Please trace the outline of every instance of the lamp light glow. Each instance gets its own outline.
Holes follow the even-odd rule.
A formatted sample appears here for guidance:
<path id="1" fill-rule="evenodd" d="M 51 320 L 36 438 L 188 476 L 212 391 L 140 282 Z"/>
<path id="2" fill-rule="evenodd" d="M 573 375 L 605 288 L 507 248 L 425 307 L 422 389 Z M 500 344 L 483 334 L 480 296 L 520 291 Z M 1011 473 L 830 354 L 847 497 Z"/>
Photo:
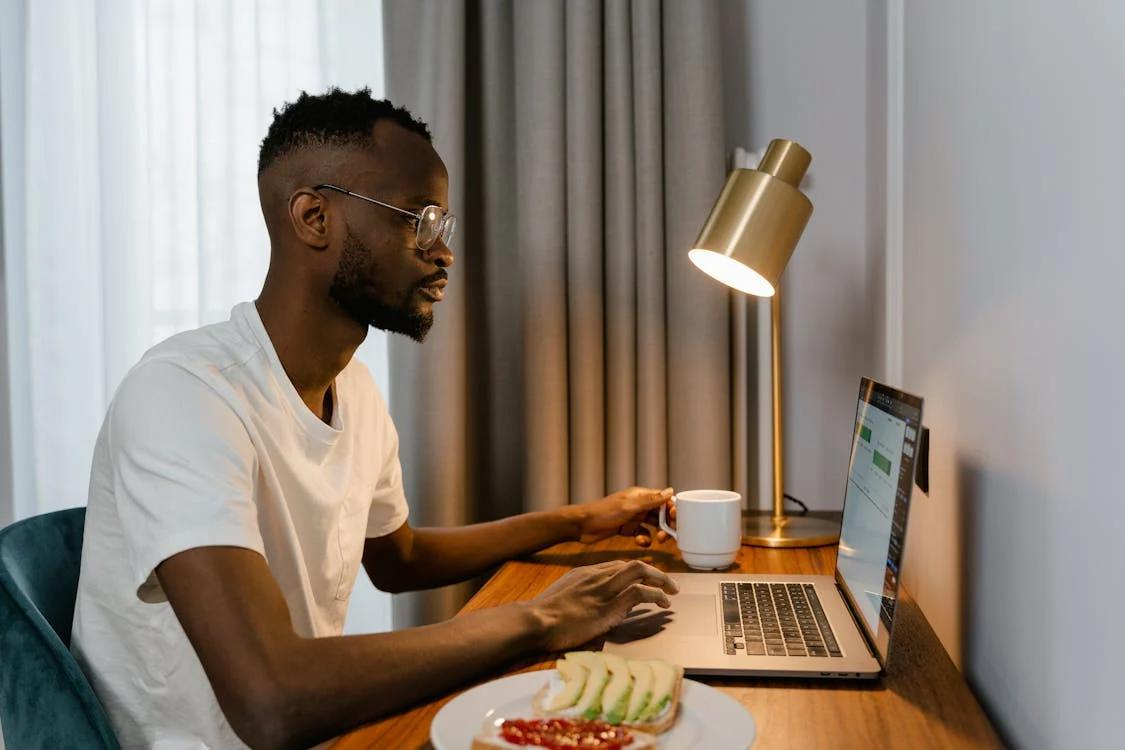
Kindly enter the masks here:
<path id="1" fill-rule="evenodd" d="M 713 278 L 731 287 L 747 294 L 763 297 L 773 296 L 776 288 L 755 271 L 739 261 L 720 253 L 700 248 L 695 248 L 689 252 L 689 258 L 699 269 Z"/>

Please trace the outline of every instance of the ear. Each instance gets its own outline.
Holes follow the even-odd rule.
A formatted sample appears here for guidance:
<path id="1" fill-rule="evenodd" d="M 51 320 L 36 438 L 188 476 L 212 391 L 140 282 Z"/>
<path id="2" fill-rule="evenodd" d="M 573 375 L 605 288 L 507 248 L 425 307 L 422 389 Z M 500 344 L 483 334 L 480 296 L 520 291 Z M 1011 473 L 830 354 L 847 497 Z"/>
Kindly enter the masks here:
<path id="1" fill-rule="evenodd" d="M 327 204 L 322 195 L 309 188 L 300 188 L 290 196 L 288 207 L 289 217 L 295 234 L 300 241 L 316 250 L 326 250 L 329 244 Z"/>

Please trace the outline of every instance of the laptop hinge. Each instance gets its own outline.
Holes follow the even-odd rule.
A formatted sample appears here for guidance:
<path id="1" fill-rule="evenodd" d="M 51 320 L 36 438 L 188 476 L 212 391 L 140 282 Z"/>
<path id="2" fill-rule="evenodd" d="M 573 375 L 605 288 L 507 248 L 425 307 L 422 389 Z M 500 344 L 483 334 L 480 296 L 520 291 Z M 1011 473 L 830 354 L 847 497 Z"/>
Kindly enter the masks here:
<path id="1" fill-rule="evenodd" d="M 861 637 L 869 653 L 878 663 L 881 671 L 885 670 L 885 665 L 874 646 L 864 623 L 860 621 L 852 602 L 846 590 L 841 584 L 839 580 L 834 578 L 834 583 L 841 598 L 845 601 L 846 609 Z"/>

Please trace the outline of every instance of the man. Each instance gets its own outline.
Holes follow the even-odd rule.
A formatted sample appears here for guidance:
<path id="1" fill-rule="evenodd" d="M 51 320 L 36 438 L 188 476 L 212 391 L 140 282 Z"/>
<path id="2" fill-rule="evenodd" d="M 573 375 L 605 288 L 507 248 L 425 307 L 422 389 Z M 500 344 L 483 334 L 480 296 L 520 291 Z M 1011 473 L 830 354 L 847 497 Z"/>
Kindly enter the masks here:
<path id="1" fill-rule="evenodd" d="M 564 540 L 594 541 L 633 527 L 672 493 L 635 487 L 590 503 L 455 529 L 411 529 L 407 517 L 395 428 L 367 370 L 352 356 L 372 326 L 423 340 L 453 264 L 446 172 L 424 124 L 367 92 L 332 91 L 322 96 L 303 96 L 276 114 L 259 153 L 259 192 L 272 252 L 260 298 L 233 308 L 231 320 L 175 336 L 151 349 L 123 381 L 109 409 L 95 448 L 74 630 L 74 648 L 125 747 L 308 747 L 533 651 L 567 649 L 602 634 L 642 601 L 667 605 L 675 584 L 643 562 L 614 562 L 573 570 L 536 599 L 473 613 L 443 623 L 384 634 L 341 636 L 348 598 L 361 563 L 377 587 L 392 592 L 430 588 L 471 578 L 506 560 Z"/>

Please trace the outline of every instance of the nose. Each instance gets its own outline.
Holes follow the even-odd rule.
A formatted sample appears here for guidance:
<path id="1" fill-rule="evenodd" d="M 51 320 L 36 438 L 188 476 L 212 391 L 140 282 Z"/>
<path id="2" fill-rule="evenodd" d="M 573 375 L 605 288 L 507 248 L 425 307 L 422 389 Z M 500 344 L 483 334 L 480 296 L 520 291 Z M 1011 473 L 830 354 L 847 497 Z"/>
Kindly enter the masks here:
<path id="1" fill-rule="evenodd" d="M 427 256 L 429 260 L 439 267 L 445 269 L 451 267 L 454 262 L 454 256 L 452 252 L 441 239 L 437 239 L 427 252 Z"/>

